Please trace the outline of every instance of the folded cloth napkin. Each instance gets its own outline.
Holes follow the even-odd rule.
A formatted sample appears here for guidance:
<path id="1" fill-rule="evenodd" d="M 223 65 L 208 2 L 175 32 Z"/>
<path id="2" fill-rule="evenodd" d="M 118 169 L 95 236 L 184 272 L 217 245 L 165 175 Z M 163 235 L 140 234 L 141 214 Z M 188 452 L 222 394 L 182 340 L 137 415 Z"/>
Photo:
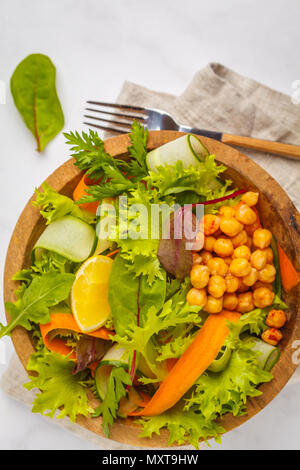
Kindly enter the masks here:
<path id="1" fill-rule="evenodd" d="M 265 139 L 276 140 L 294 144 L 300 144 L 300 118 L 299 105 L 295 105 L 288 96 L 275 91 L 251 79 L 242 76 L 220 64 L 213 63 L 198 72 L 184 92 L 178 97 L 165 93 L 157 92 L 129 82 L 125 82 L 117 100 L 120 103 L 144 106 L 161 109 L 168 112 L 180 123 L 196 127 Z M 288 194 L 298 209 L 300 208 L 300 193 L 299 189 L 300 173 L 300 167 L 299 162 L 268 154 L 243 149 L 242 151 L 263 167 L 278 181 Z M 21 385 L 27 381 L 25 372 L 17 358 L 13 357 L 8 369 L 3 375 L 0 385 L 8 394 L 28 405 L 32 403 L 34 393 L 25 390 Z M 103 449 L 128 449 L 133 447 L 113 442 L 96 435 L 65 419 L 53 421 Z M 300 381 L 300 373 L 299 368 L 289 383 Z"/>

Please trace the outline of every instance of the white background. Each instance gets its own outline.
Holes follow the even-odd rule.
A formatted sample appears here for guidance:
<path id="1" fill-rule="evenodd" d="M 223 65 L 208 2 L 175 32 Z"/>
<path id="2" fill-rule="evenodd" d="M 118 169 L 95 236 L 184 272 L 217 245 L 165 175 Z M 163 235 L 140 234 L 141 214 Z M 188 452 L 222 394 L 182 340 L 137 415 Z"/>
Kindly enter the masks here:
<path id="1" fill-rule="evenodd" d="M 129 80 L 157 90 L 178 94 L 182 92 L 196 71 L 212 61 L 219 62 L 284 93 L 291 94 L 291 83 L 300 78 L 299 50 L 300 46 L 300 0 L 185 0 L 25 0 L 0 0 L 0 79 L 6 83 L 6 105 L 0 105 L 1 152 L 0 159 L 0 220 L 1 272 L 11 232 L 23 207 L 33 191 L 54 169 L 69 157 L 62 134 L 54 139 L 43 154 L 36 153 L 34 139 L 24 125 L 13 104 L 9 89 L 9 80 L 16 65 L 28 54 L 38 52 L 49 55 L 57 68 L 57 86 L 65 116 L 65 130 L 83 129 L 82 122 L 84 103 L 87 99 L 115 100 L 124 80 Z M 222 449 L 300 449 L 300 385 L 288 385 L 268 407 L 247 423 L 224 437 Z M 27 410 L 0 391 L 0 449 L 90 449 L 95 447 Z M 5 338 L 7 361 L 13 351 L 10 340 Z M 0 309 L 0 321 L 4 320 L 3 308 Z M 0 376 L 6 366 L 0 364 Z M 219 445 L 211 444 L 218 450 Z"/>

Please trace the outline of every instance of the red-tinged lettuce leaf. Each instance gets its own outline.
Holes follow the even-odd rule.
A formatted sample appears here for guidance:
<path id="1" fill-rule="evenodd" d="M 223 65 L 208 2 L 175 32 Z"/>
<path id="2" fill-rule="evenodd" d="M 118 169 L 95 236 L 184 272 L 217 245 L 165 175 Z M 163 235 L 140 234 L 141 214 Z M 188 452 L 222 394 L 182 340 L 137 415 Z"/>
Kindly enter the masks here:
<path id="1" fill-rule="evenodd" d="M 92 363 L 101 359 L 104 355 L 107 349 L 107 341 L 102 340 L 102 339 L 84 335 L 79 340 L 77 344 L 76 351 L 77 362 L 72 372 L 74 375 L 82 371 L 88 367 Z"/>
<path id="2" fill-rule="evenodd" d="M 170 217 L 170 236 L 166 239 L 161 239 L 158 249 L 157 255 L 161 264 L 167 272 L 174 275 L 178 279 L 182 279 L 188 275 L 192 267 L 192 249 L 196 236 L 195 232 L 197 221 L 196 217 L 192 211 L 191 206 L 188 207 L 180 208 Z"/>

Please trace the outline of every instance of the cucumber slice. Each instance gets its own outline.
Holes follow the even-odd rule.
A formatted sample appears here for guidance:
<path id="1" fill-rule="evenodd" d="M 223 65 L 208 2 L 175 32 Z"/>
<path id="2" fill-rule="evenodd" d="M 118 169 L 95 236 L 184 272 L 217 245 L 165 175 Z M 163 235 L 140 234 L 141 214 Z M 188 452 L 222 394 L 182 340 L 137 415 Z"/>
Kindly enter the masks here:
<path id="1" fill-rule="evenodd" d="M 53 251 L 74 262 L 81 262 L 88 258 L 95 246 L 96 235 L 93 227 L 80 219 L 69 215 L 54 221 L 48 225 L 34 246 L 34 250 L 41 248 Z"/>
<path id="2" fill-rule="evenodd" d="M 155 171 L 158 166 L 167 164 L 174 165 L 177 161 L 181 160 L 185 168 L 191 165 L 198 166 L 202 163 L 209 154 L 208 150 L 196 136 L 188 134 L 161 146 L 151 151 L 147 154 L 146 161 L 149 170 Z"/>
<path id="3" fill-rule="evenodd" d="M 216 359 L 212 362 L 208 368 L 208 370 L 212 372 L 217 373 L 223 370 L 227 365 L 230 359 L 231 355 L 231 351 L 227 346 L 223 346 L 221 350 Z"/>
<path id="4" fill-rule="evenodd" d="M 280 349 L 275 346 L 269 344 L 265 342 L 258 338 L 250 336 L 247 336 L 247 339 L 252 340 L 254 343 L 253 350 L 261 353 L 257 358 L 259 366 L 264 370 L 269 372 L 274 366 L 277 362 L 280 356 Z"/>
<path id="5" fill-rule="evenodd" d="M 113 367 L 123 367 L 127 369 L 129 368 L 130 353 L 123 348 L 117 348 L 117 345 L 114 345 L 104 356 L 100 362 L 96 370 L 95 375 L 95 383 L 97 391 L 101 400 L 104 400 L 107 392 L 107 385 L 110 373 Z"/>
<path id="6" fill-rule="evenodd" d="M 100 238 L 101 234 L 101 220 L 103 223 L 103 218 L 105 219 L 105 223 L 106 227 L 105 226 L 104 233 L 106 237 L 108 232 L 109 234 L 109 229 L 111 225 L 115 223 L 114 210 L 109 218 L 108 209 L 109 205 L 112 205 L 114 200 L 113 198 L 103 198 L 102 202 L 99 205 L 97 210 L 96 227 L 97 239 L 97 243 L 94 254 L 100 254 L 109 249 L 110 249 L 113 243 L 107 238 Z"/>

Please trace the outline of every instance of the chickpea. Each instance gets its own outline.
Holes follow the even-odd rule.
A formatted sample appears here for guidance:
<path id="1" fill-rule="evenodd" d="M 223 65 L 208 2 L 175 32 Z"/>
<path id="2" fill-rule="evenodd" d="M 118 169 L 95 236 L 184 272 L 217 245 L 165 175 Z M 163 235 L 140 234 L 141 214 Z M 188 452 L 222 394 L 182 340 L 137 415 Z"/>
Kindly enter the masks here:
<path id="1" fill-rule="evenodd" d="M 266 283 L 258 280 L 253 286 L 253 289 L 256 289 L 262 287 L 269 289 L 272 293 L 273 291 L 273 285 L 270 283 Z"/>
<path id="2" fill-rule="evenodd" d="M 209 260 L 213 258 L 213 256 L 210 252 L 203 250 L 202 252 L 201 250 L 202 263 L 203 265 L 207 265 Z"/>
<path id="3" fill-rule="evenodd" d="M 227 206 L 222 206 L 219 210 L 219 215 L 223 216 L 227 218 L 231 218 L 234 217 L 235 213 L 235 209 L 234 211 L 233 207 Z"/>
<path id="4" fill-rule="evenodd" d="M 255 268 L 251 267 L 251 269 L 250 273 L 246 276 L 243 277 L 243 282 L 246 286 L 250 286 L 249 287 L 254 285 L 258 279 L 258 272 Z"/>
<path id="5" fill-rule="evenodd" d="M 216 298 L 222 297 L 225 291 L 226 287 L 225 279 L 219 275 L 214 275 L 210 277 L 208 284 L 208 290 L 209 294 Z"/>
<path id="6" fill-rule="evenodd" d="M 237 258 L 233 259 L 229 267 L 229 270 L 234 276 L 241 277 L 247 276 L 250 272 L 251 270 L 251 266 L 248 260 L 244 258 Z"/>
<path id="7" fill-rule="evenodd" d="M 241 282 L 239 278 L 234 276 L 230 273 L 229 273 L 225 275 L 226 291 L 228 293 L 232 293 L 236 291 L 237 291 L 240 286 Z"/>
<path id="8" fill-rule="evenodd" d="M 250 191 L 249 191 L 242 195 L 241 201 L 242 201 L 250 207 L 256 205 L 258 201 L 259 193 Z"/>
<path id="9" fill-rule="evenodd" d="M 193 253 L 192 255 L 193 261 L 193 265 L 197 264 L 201 264 L 202 260 L 202 256 L 198 253 Z"/>
<path id="10" fill-rule="evenodd" d="M 257 229 L 261 228 L 261 226 L 259 220 L 257 219 L 255 223 L 248 225 L 245 226 L 245 230 L 247 233 L 247 235 L 252 237 L 254 233 Z"/>
<path id="11" fill-rule="evenodd" d="M 219 229 L 220 225 L 220 217 L 216 215 L 210 214 L 205 214 L 204 217 L 204 234 L 208 236 L 213 234 L 214 233 Z"/>
<path id="12" fill-rule="evenodd" d="M 274 328 L 268 328 L 263 332 L 261 336 L 262 340 L 271 345 L 276 346 L 281 340 L 283 336 L 281 332 L 278 329 Z"/>
<path id="13" fill-rule="evenodd" d="M 238 295 L 237 300 L 238 300 L 237 311 L 241 313 L 245 313 L 250 311 L 254 309 L 253 296 L 251 292 L 245 292 L 247 293 L 242 293 Z"/>
<path id="14" fill-rule="evenodd" d="M 282 328 L 286 322 L 287 320 L 286 314 L 281 310 L 272 309 L 268 314 L 267 318 L 265 323 L 270 327 L 277 328 Z"/>
<path id="15" fill-rule="evenodd" d="M 269 306 L 272 304 L 274 297 L 274 293 L 267 288 L 265 287 L 258 287 L 260 288 L 256 288 L 253 292 L 254 305 L 259 308 L 264 308 Z"/>
<path id="16" fill-rule="evenodd" d="M 276 274 L 276 270 L 274 266 L 270 264 L 266 264 L 266 266 L 262 269 L 259 271 L 259 275 L 258 279 L 263 282 L 272 283 L 275 279 Z"/>
<path id="17" fill-rule="evenodd" d="M 207 264 L 208 267 L 212 275 L 216 275 L 225 276 L 228 270 L 228 266 L 227 265 L 222 258 L 215 257 L 215 258 L 210 259 Z"/>
<path id="18" fill-rule="evenodd" d="M 245 225 L 250 225 L 256 222 L 257 218 L 257 216 L 255 212 L 246 204 L 241 204 L 237 209 L 235 215 L 236 219 L 240 222 Z"/>
<path id="19" fill-rule="evenodd" d="M 240 285 L 237 292 L 240 293 L 244 293 L 249 291 L 249 286 L 248 286 L 242 282 L 242 281 L 241 279 Z"/>
<path id="20" fill-rule="evenodd" d="M 216 242 L 216 238 L 215 238 L 212 236 L 206 236 L 204 240 L 204 250 L 211 252 L 213 251 L 215 242 Z"/>
<path id="21" fill-rule="evenodd" d="M 204 288 L 208 283 L 209 282 L 210 272 L 207 266 L 198 264 L 197 264 L 192 267 L 192 269 L 190 273 L 190 277 L 192 285 L 198 289 Z"/>
<path id="22" fill-rule="evenodd" d="M 270 244 L 272 239 L 272 235 L 270 231 L 266 229 L 260 228 L 253 233 L 253 245 L 261 249 L 267 248 Z"/>
<path id="23" fill-rule="evenodd" d="M 187 294 L 186 299 L 189 304 L 192 305 L 204 307 L 206 305 L 207 299 L 206 289 L 201 289 L 191 288 Z"/>
<path id="24" fill-rule="evenodd" d="M 246 232 L 247 231 L 243 230 L 242 231 L 232 238 L 231 239 L 232 242 L 234 247 L 235 248 L 239 246 L 247 244 L 248 237 Z"/>
<path id="25" fill-rule="evenodd" d="M 273 259 L 274 257 L 272 247 L 271 249 L 270 247 L 265 249 L 262 251 L 266 252 L 267 258 L 267 262 L 268 264 L 272 264 L 273 263 Z"/>
<path id="26" fill-rule="evenodd" d="M 215 314 L 220 313 L 223 307 L 223 297 L 217 298 L 214 297 L 210 295 L 207 298 L 207 302 L 204 308 L 205 311 L 211 314 Z"/>
<path id="27" fill-rule="evenodd" d="M 234 218 L 230 218 L 222 217 L 220 224 L 220 228 L 223 233 L 230 237 L 235 237 L 238 233 L 242 231 L 243 227 L 243 225 Z"/>
<path id="28" fill-rule="evenodd" d="M 193 243 L 193 250 L 198 251 L 199 251 L 203 248 L 204 244 L 204 235 L 202 231 L 200 229 L 196 235 L 196 237 Z"/>
<path id="29" fill-rule="evenodd" d="M 251 250 L 252 244 L 252 238 L 249 236 L 247 236 L 247 238 L 246 247 L 247 245 L 250 250 Z"/>
<path id="30" fill-rule="evenodd" d="M 251 255 L 250 249 L 245 245 L 242 245 L 238 247 L 234 250 L 233 258 L 244 258 L 248 260 L 250 259 Z"/>
<path id="31" fill-rule="evenodd" d="M 266 266 L 267 262 L 267 254 L 265 251 L 258 249 L 254 251 L 251 256 L 251 264 L 255 269 L 260 270 L 264 268 Z"/>
<path id="32" fill-rule="evenodd" d="M 221 230 L 220 231 L 220 227 L 214 234 L 214 236 L 216 239 L 222 236 L 223 236 L 223 234 Z"/>
<path id="33" fill-rule="evenodd" d="M 223 298 L 223 308 L 229 310 L 235 310 L 238 304 L 238 299 L 235 293 L 226 293 Z"/>
<path id="34" fill-rule="evenodd" d="M 231 264 L 232 258 L 233 257 L 224 257 L 223 259 L 225 263 L 229 266 Z"/>
<path id="35" fill-rule="evenodd" d="M 233 254 L 233 246 L 231 240 L 226 238 L 220 238 L 218 239 L 217 239 L 214 245 L 214 250 L 217 255 L 223 257 L 227 257 Z"/>

